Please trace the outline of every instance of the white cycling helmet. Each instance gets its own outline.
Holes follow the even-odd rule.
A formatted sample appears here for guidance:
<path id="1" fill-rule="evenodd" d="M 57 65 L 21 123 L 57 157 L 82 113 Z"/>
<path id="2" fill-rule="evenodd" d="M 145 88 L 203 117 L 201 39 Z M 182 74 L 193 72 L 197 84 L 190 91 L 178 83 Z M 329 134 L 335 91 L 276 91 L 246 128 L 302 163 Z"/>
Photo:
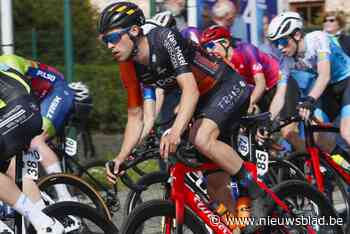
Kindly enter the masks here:
<path id="1" fill-rule="evenodd" d="M 176 26 L 176 21 L 174 17 L 170 11 L 166 11 L 158 13 L 155 15 L 150 19 L 146 20 L 146 23 L 152 23 L 159 26 L 166 27 L 172 27 Z"/>
<path id="2" fill-rule="evenodd" d="M 303 20 L 300 15 L 296 12 L 292 12 L 290 11 L 288 12 L 284 12 L 273 18 L 269 25 L 267 37 L 271 40 L 273 41 L 283 37 L 291 35 L 294 32 L 299 29 L 300 31 L 303 27 Z"/>

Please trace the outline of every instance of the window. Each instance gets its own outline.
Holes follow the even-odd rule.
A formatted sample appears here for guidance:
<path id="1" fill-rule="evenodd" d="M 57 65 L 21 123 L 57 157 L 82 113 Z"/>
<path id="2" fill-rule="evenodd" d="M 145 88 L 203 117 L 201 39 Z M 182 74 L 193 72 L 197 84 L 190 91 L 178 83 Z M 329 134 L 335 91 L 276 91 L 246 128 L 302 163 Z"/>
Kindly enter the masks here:
<path id="1" fill-rule="evenodd" d="M 322 21 L 321 16 L 324 11 L 324 7 L 325 3 L 324 1 L 317 1 L 313 0 L 305 1 L 297 1 L 293 0 L 295 1 L 290 1 L 290 9 L 297 12 L 301 14 L 301 15 L 304 19 L 305 26 L 308 27 L 320 26 L 322 25 Z"/>

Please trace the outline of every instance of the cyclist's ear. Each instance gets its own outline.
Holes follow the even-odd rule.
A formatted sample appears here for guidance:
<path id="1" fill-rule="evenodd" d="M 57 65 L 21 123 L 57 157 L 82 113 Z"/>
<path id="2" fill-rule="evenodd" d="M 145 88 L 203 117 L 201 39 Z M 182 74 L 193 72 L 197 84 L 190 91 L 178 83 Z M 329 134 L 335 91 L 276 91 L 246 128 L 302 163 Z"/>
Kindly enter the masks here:
<path id="1" fill-rule="evenodd" d="M 136 37 L 140 36 L 142 32 L 142 31 L 141 27 L 137 26 L 138 25 L 133 25 L 130 29 L 129 33 L 133 36 Z"/>

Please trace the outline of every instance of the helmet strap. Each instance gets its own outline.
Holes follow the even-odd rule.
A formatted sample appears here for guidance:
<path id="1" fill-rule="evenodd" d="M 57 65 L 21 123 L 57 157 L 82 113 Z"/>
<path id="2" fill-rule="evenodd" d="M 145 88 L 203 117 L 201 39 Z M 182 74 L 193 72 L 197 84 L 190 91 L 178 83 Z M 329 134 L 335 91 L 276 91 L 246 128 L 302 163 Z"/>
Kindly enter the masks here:
<path id="1" fill-rule="evenodd" d="M 136 56 L 139 50 L 138 49 L 138 43 L 140 38 L 140 34 L 136 36 L 134 36 L 129 32 L 127 33 L 133 44 L 133 46 L 129 56 L 128 55 L 128 59 L 131 59 Z"/>

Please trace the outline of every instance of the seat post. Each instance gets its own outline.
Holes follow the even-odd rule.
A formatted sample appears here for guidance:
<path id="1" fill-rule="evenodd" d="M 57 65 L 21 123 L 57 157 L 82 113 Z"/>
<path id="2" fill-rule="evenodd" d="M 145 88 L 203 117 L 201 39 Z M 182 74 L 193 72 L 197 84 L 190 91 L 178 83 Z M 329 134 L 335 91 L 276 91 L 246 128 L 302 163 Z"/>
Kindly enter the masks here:
<path id="1" fill-rule="evenodd" d="M 23 156 L 25 153 L 25 151 L 21 152 L 23 153 L 16 154 L 16 159 L 15 178 L 15 182 L 21 191 L 23 190 L 23 181 L 22 179 L 23 175 L 22 170 L 24 165 L 23 164 Z M 22 234 L 22 215 L 17 212 L 16 211 L 15 218 L 15 234 Z"/>

